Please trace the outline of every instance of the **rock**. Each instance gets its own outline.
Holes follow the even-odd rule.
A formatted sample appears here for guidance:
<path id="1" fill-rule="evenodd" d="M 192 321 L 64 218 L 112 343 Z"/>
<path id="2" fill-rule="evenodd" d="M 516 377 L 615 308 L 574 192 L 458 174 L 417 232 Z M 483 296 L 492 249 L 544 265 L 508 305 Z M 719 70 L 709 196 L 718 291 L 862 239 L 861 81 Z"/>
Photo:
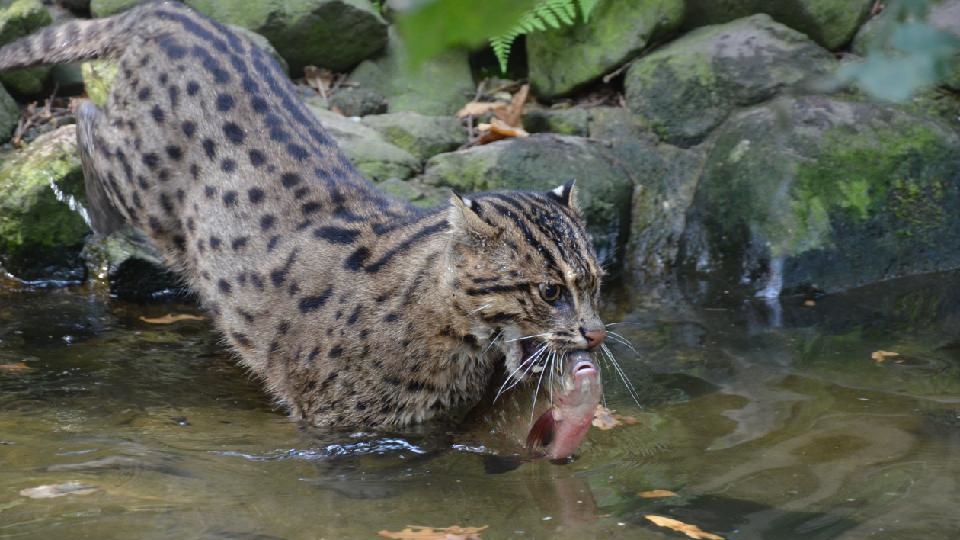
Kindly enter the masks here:
<path id="1" fill-rule="evenodd" d="M 337 108 L 345 116 L 363 116 L 386 113 L 387 109 L 386 97 L 374 89 L 349 86 L 342 86 L 332 92 L 328 99 L 328 104 L 331 109 Z"/>
<path id="2" fill-rule="evenodd" d="M 601 260 L 605 262 L 615 262 L 626 240 L 629 204 L 634 178 L 631 171 L 620 163 L 605 144 L 585 138 L 553 135 L 534 135 L 529 137 L 504 140 L 451 153 L 436 155 L 427 162 L 423 182 L 430 185 L 449 187 L 464 193 L 500 189 L 550 190 L 571 179 L 577 179 L 578 199 Z"/>
<path id="3" fill-rule="evenodd" d="M 308 106 L 321 121 L 351 161 L 363 175 L 374 182 L 378 182 L 391 178 L 405 179 L 411 177 L 419 167 L 419 161 L 406 151 L 384 140 L 378 132 L 356 121 L 326 110 L 316 104 L 316 100 L 312 99 L 307 101 Z"/>
<path id="4" fill-rule="evenodd" d="M 360 88 L 367 89 L 385 97 L 388 112 L 415 112 L 425 115 L 437 116 L 452 115 L 473 97 L 475 88 L 467 54 L 456 49 L 425 60 L 418 68 L 410 68 L 398 39 L 392 32 L 386 54 L 376 60 L 361 63 L 348 79 L 348 83 L 355 84 Z"/>
<path id="5" fill-rule="evenodd" d="M 387 24 L 368 0 L 301 0 L 297 2 L 285 2 L 281 0 L 268 0 L 253 2 L 246 0 L 186 0 L 185 3 L 221 22 L 235 24 L 252 30 L 266 37 L 289 64 L 290 73 L 298 78 L 307 64 L 344 72 L 382 50 L 387 43 Z"/>
<path id="6" fill-rule="evenodd" d="M 774 2 L 767 0 L 688 0 L 686 18 L 684 26 L 688 28 L 727 22 L 756 13 L 766 13 L 778 21 L 798 31 L 802 32 L 821 45 L 832 50 L 838 49 L 849 43 L 862 23 L 867 19 L 875 0 L 778 0 Z"/>
<path id="7" fill-rule="evenodd" d="M 124 11 L 138 4 L 142 3 L 142 0 L 89 0 L 89 7 L 91 14 L 95 17 L 104 17 Z"/>
<path id="8" fill-rule="evenodd" d="M 553 133 L 565 135 L 584 136 L 588 135 L 589 131 L 590 112 L 587 108 L 581 107 L 557 108 L 541 108 L 528 106 L 524 113 L 523 120 L 523 128 L 530 133 Z"/>
<path id="9" fill-rule="evenodd" d="M 361 123 L 378 131 L 386 141 L 407 151 L 421 162 L 437 154 L 454 150 L 467 142 L 466 130 L 457 118 L 450 116 L 427 116 L 411 112 L 402 112 L 364 117 Z"/>
<path id="10" fill-rule="evenodd" d="M 15 0 L 4 4 L 6 8 L 0 10 L 0 45 L 11 42 L 51 23 L 52 19 L 49 13 L 40 0 Z M 30 68 L 11 71 L 0 74 L 0 80 L 6 89 L 17 96 L 33 97 L 42 93 L 51 69 L 48 65 Z"/>
<path id="11" fill-rule="evenodd" d="M 779 99 L 732 116 L 716 134 L 687 221 L 680 257 L 684 268 L 705 280 L 711 291 L 735 290 L 740 284 L 771 297 L 784 291 L 812 289 L 833 292 L 891 278 L 960 267 L 960 217 L 955 208 L 960 196 L 960 162 L 955 158 L 960 136 L 938 122 L 893 106 L 812 96 Z"/>
<path id="12" fill-rule="evenodd" d="M 13 98 L 0 86 L 0 141 L 8 141 L 15 131 L 18 124 L 21 113 L 19 106 Z"/>
<path id="13" fill-rule="evenodd" d="M 50 279 L 59 280 L 81 280 L 85 272 L 79 255 L 89 229 L 83 216 L 83 180 L 76 144 L 75 126 L 68 125 L 39 137 L 25 149 L 16 153 L 0 166 L 0 262 L 6 270 L 21 279 L 30 280 Z"/>
<path id="14" fill-rule="evenodd" d="M 112 84 L 118 72 L 118 67 L 116 62 L 109 60 L 92 60 L 94 61 L 84 62 L 81 66 L 81 70 L 87 95 L 90 100 L 99 107 L 103 107 L 106 104 Z"/>
<path id="15" fill-rule="evenodd" d="M 633 58 L 650 44 L 675 30 L 682 22 L 684 11 L 684 0 L 646 0 L 641 2 L 617 0 L 600 0 L 592 12 L 588 22 L 579 21 L 575 25 L 531 33 L 526 36 L 527 56 L 531 86 L 537 96 L 548 98 L 561 96 L 612 71 Z"/>
<path id="16" fill-rule="evenodd" d="M 416 179 L 405 181 L 395 178 L 391 178 L 378 184 L 378 188 L 395 197 L 406 200 L 417 206 L 426 207 L 434 207 L 444 203 L 449 200 L 451 193 L 450 189 L 427 185 Z"/>
<path id="17" fill-rule="evenodd" d="M 154 300 L 162 298 L 185 297 L 191 295 L 176 274 L 166 269 L 159 254 L 146 237 L 133 227 L 128 226 L 105 236 L 91 235 L 82 252 L 89 274 L 99 280 L 107 282 L 112 296 L 121 299 L 135 301 Z"/>
<path id="18" fill-rule="evenodd" d="M 883 27 L 889 22 L 890 13 L 886 11 L 872 18 L 863 25 L 853 41 L 851 48 L 853 52 L 861 56 L 866 56 L 872 49 L 887 50 L 884 43 L 886 36 L 882 34 Z M 960 0 L 944 0 L 931 7 L 926 19 L 927 23 L 941 30 L 952 33 L 960 39 Z M 946 75 L 942 83 L 953 90 L 960 90 L 960 52 L 957 52 L 946 67 Z"/>
<path id="19" fill-rule="evenodd" d="M 726 24 L 699 28 L 635 62 L 626 74 L 625 84 L 627 105 L 656 131 L 666 143 L 687 146 L 698 143 L 736 107 L 749 105 L 769 99 L 784 88 L 830 72 L 837 65 L 832 55 L 801 34 L 773 21 L 767 15 L 756 15 Z"/>

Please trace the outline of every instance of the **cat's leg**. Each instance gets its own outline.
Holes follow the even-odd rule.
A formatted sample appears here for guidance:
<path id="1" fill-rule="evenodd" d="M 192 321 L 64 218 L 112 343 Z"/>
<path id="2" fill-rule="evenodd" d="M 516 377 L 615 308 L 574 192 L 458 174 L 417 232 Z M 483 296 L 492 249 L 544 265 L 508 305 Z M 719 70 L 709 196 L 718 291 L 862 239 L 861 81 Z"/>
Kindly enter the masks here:
<path id="1" fill-rule="evenodd" d="M 98 141 L 97 132 L 101 127 L 104 115 L 91 101 L 85 101 L 77 108 L 77 140 L 84 178 L 88 215 L 95 233 L 105 235 L 122 228 L 126 223 L 126 219 L 116 205 L 121 197 L 118 188 L 107 185 L 99 171 L 107 170 L 105 148 L 97 150 Z M 99 137 L 101 144 L 103 138 Z"/>

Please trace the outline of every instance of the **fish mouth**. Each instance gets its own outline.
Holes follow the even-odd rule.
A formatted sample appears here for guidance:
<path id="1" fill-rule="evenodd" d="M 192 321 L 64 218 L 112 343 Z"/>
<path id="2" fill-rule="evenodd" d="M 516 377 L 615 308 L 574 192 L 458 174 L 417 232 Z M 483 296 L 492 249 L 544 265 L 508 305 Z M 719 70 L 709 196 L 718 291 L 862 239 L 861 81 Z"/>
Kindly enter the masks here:
<path id="1" fill-rule="evenodd" d="M 585 359 L 578 359 L 571 372 L 574 379 L 577 380 L 585 378 L 596 378 L 598 375 L 598 371 L 592 359 L 587 358 Z"/>

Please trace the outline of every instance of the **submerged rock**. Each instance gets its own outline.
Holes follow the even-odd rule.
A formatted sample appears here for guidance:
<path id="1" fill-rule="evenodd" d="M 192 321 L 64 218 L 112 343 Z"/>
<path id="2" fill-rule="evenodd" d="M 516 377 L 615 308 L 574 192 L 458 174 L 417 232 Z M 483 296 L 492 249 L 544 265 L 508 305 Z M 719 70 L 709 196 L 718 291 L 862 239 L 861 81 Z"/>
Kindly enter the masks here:
<path id="1" fill-rule="evenodd" d="M 844 101 L 823 97 L 782 98 L 735 115 L 717 133 L 688 216 L 680 258 L 685 269 L 720 290 L 735 288 L 739 283 L 768 297 L 785 291 L 811 289 L 832 292 L 896 277 L 960 267 L 960 162 L 956 159 L 960 136 L 940 123 L 890 105 Z"/>
<path id="2" fill-rule="evenodd" d="M 728 22 L 734 19 L 757 13 L 766 13 L 782 23 L 805 34 L 823 46 L 832 50 L 837 49 L 848 43 L 868 16 L 875 0 L 688 0 L 685 26 L 692 27 Z"/>
<path id="3" fill-rule="evenodd" d="M 82 205 L 84 189 L 82 173 L 76 145 L 75 125 L 68 125 L 40 136 L 25 149 L 14 154 L 0 166 L 0 264 L 16 277 L 27 280 L 83 280 L 84 266 L 79 255 L 89 230 Z"/>
<path id="4" fill-rule="evenodd" d="M 575 25 L 531 33 L 526 38 L 530 82 L 537 96 L 550 98 L 565 94 L 614 70 L 634 57 L 653 42 L 675 30 L 681 23 L 684 12 L 684 0 L 647 0 L 639 3 L 620 0 L 600 0 L 592 12 L 588 22 L 578 21 Z"/>
<path id="5" fill-rule="evenodd" d="M 832 55 L 801 34 L 775 22 L 765 15 L 756 15 L 726 24 L 700 28 L 637 60 L 627 72 L 625 82 L 626 97 L 629 108 L 643 119 L 665 142 L 683 146 L 695 144 L 701 140 L 737 107 L 747 106 L 769 99 L 785 88 L 830 72 L 836 65 Z"/>
<path id="6" fill-rule="evenodd" d="M 622 164 L 604 143 L 585 138 L 550 135 L 535 135 L 530 137 L 510 139 L 451 153 L 434 156 L 427 163 L 423 181 L 433 186 L 445 186 L 464 193 L 501 189 L 549 190 L 573 178 L 577 181 L 579 203 L 595 243 L 600 261 L 613 262 L 618 259 L 626 239 L 630 200 L 634 178 L 632 171 Z"/>
<path id="7" fill-rule="evenodd" d="M 178 276 L 166 268 L 158 252 L 144 235 L 133 227 L 127 226 L 106 236 L 91 236 L 83 250 L 82 254 L 87 264 L 88 272 L 95 279 L 107 282 L 111 295 L 121 299 L 139 301 L 175 297 L 187 297 L 189 293 Z"/>

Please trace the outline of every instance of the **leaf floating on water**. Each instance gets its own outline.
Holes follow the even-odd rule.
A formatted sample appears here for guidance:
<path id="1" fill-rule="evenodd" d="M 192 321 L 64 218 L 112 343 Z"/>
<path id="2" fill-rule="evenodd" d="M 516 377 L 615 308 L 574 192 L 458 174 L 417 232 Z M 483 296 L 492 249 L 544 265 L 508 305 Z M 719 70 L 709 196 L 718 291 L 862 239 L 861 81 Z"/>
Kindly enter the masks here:
<path id="1" fill-rule="evenodd" d="M 0 373 L 19 374 L 27 373 L 33 370 L 28 365 L 23 362 L 14 362 L 16 363 L 4 364 L 0 364 Z"/>
<path id="2" fill-rule="evenodd" d="M 19 491 L 20 495 L 34 499 L 44 499 L 60 497 L 70 495 L 88 495 L 100 491 L 96 486 L 85 484 L 78 482 L 72 481 L 60 484 L 43 485 L 31 488 L 26 488 Z"/>
<path id="3" fill-rule="evenodd" d="M 645 515 L 644 518 L 659 526 L 667 528 L 683 534 L 696 540 L 725 540 L 722 536 L 704 531 L 695 525 L 685 523 L 681 521 L 662 516 L 654 515 Z"/>
<path id="4" fill-rule="evenodd" d="M 670 490 L 659 489 L 655 490 L 645 491 L 639 493 L 638 495 L 643 498 L 658 498 L 678 496 L 676 495 L 678 494 Z"/>
<path id="5" fill-rule="evenodd" d="M 593 426 L 601 430 L 609 430 L 622 425 L 633 425 L 639 422 L 635 417 L 617 414 L 616 411 L 608 409 L 602 405 L 597 405 L 592 423 Z"/>
<path id="6" fill-rule="evenodd" d="M 382 537 L 398 540 L 481 540 L 480 533 L 489 526 L 475 527 L 462 527 L 455 525 L 444 528 L 435 528 L 423 526 L 408 525 L 401 531 L 395 532 L 384 530 L 379 531 L 378 535 Z"/>
<path id="7" fill-rule="evenodd" d="M 896 352 L 878 350 L 871 353 L 871 359 L 877 362 L 882 362 L 889 358 L 900 356 L 900 354 Z"/>
<path id="8" fill-rule="evenodd" d="M 142 316 L 138 318 L 142 321 L 151 324 L 171 324 L 176 322 L 188 320 L 197 321 L 204 320 L 204 317 L 188 314 L 167 314 L 163 316 L 154 318 L 149 318 Z"/>

